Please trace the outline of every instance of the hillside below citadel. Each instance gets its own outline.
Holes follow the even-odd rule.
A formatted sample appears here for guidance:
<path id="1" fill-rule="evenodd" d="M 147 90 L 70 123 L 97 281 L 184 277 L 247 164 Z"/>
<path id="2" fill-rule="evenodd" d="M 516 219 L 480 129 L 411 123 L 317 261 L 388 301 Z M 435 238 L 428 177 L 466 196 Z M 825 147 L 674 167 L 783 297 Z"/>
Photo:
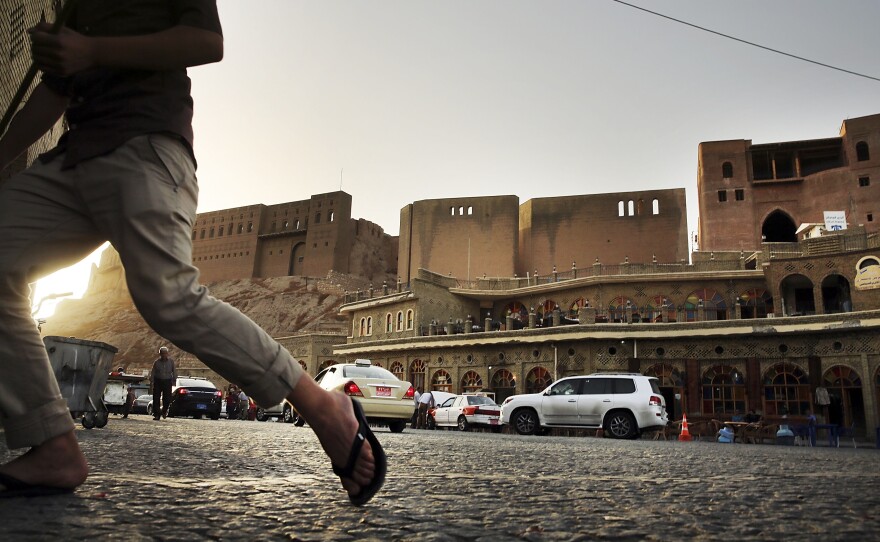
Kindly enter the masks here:
<path id="1" fill-rule="evenodd" d="M 167 343 L 148 326 L 134 306 L 127 288 L 122 265 L 115 250 L 108 248 L 102 255 L 99 265 L 93 267 L 88 288 L 82 299 L 64 301 L 59 304 L 54 315 L 42 326 L 42 336 L 57 335 L 104 342 L 119 349 L 113 365 L 125 367 L 127 372 L 138 373 L 150 367 L 159 346 Z M 332 273 L 321 279 L 291 276 L 255 279 L 240 279 L 216 282 L 207 285 L 212 295 L 236 307 L 255 321 L 274 337 L 282 337 L 302 332 L 315 331 L 348 333 L 348 319 L 337 314 L 346 291 L 368 286 L 362 278 Z M 186 355 L 172 348 L 173 355 L 182 357 Z"/>

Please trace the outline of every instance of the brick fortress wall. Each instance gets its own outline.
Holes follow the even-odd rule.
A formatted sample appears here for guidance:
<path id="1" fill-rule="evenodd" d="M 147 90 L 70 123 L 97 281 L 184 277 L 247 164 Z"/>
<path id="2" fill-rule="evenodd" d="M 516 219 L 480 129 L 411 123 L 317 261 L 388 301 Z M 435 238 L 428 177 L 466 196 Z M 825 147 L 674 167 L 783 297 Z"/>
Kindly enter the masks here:
<path id="1" fill-rule="evenodd" d="M 427 269 L 443 275 L 449 275 L 463 279 L 481 276 L 511 276 L 515 271 L 519 214 L 519 202 L 517 196 L 493 196 L 489 197 L 455 198 L 417 201 L 403 208 L 401 214 L 398 275 L 405 283 L 416 277 L 419 269 Z"/>
<path id="2" fill-rule="evenodd" d="M 869 234 L 880 230 L 880 140 L 880 114 L 845 120 L 837 138 L 754 145 L 750 140 L 738 140 L 700 143 L 699 151 L 698 188 L 700 205 L 699 214 L 699 247 L 701 251 L 756 250 L 761 247 L 763 233 L 769 242 L 795 242 L 793 230 L 784 238 L 773 237 L 779 234 L 777 228 L 765 228 L 776 217 L 795 228 L 807 223 L 824 223 L 823 211 L 845 211 L 849 226 L 863 225 Z M 864 146 L 862 154 L 856 148 L 860 145 Z"/>
<path id="3" fill-rule="evenodd" d="M 616 264 L 624 261 L 674 263 L 688 259 L 685 189 L 660 190 L 533 199 L 520 206 L 519 255 L 517 270 L 519 277 L 536 271 L 541 275 L 549 275 L 555 266 L 559 272 L 569 270 L 573 262 L 582 267 L 593 264 L 597 259 L 603 263 Z"/>
<path id="4" fill-rule="evenodd" d="M 384 233 L 381 227 L 367 220 L 351 218 L 351 195 L 341 191 L 314 195 L 309 199 L 273 205 L 255 205 L 198 214 L 193 232 L 193 263 L 202 271 L 202 281 L 209 282 L 239 278 L 264 278 L 278 276 L 300 276 L 323 277 L 331 271 L 351 274 L 378 282 L 395 279 L 397 239 Z"/>

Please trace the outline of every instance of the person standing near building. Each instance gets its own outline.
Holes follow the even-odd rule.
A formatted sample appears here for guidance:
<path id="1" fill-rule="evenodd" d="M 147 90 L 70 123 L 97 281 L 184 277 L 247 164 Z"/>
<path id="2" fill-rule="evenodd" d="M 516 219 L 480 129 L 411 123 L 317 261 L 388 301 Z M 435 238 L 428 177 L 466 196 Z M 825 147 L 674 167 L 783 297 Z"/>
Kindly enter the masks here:
<path id="1" fill-rule="evenodd" d="M 119 254 L 131 298 L 146 322 L 175 346 L 194 355 L 227 381 L 239 382 L 260 405 L 276 405 L 285 397 L 309 423 L 354 506 L 366 503 L 383 487 L 388 461 L 358 402 L 338 392 L 329 392 L 307 377 L 293 356 L 239 310 L 211 296 L 199 280 L 199 271 L 192 263 L 192 233 L 199 199 L 192 124 L 193 106 L 188 68 L 221 61 L 225 50 L 216 0 L 140 0 L 136 2 L 81 1 L 64 5 L 73 11 L 58 33 L 48 22 L 29 28 L 33 65 L 44 74 L 0 139 L 0 169 L 5 168 L 65 116 L 67 129 L 54 148 L 0 186 L 0 388 L 0 423 L 9 449 L 30 449 L 0 466 L 0 499 L 71 492 L 87 480 L 89 467 L 31 311 L 28 284 L 83 259 L 108 240 Z"/>
<path id="2" fill-rule="evenodd" d="M 432 391 L 423 392 L 419 399 L 418 418 L 417 428 L 422 429 L 427 429 L 427 420 L 428 410 L 435 405 Z"/>
<path id="3" fill-rule="evenodd" d="M 128 418 L 130 412 L 133 404 L 136 398 L 134 390 L 130 384 L 127 387 L 127 393 L 125 401 L 123 408 L 123 418 Z"/>
<path id="4" fill-rule="evenodd" d="M 238 395 L 239 415 L 239 419 L 244 420 L 248 420 L 250 411 L 250 402 L 249 398 L 245 392 L 241 390 Z"/>
<path id="5" fill-rule="evenodd" d="M 419 400 L 422 394 L 422 388 L 418 387 L 414 394 L 414 409 L 413 414 L 411 418 L 411 428 L 416 429 L 417 427 L 419 406 Z"/>
<path id="6" fill-rule="evenodd" d="M 151 372 L 151 380 L 153 388 L 153 410 L 154 420 L 159 420 L 161 415 L 162 418 L 166 418 L 170 406 L 172 387 L 177 375 L 174 361 L 168 353 L 168 347 L 162 346 L 159 350 L 159 357 L 154 361 Z M 160 410 L 160 397 L 162 400 Z"/>

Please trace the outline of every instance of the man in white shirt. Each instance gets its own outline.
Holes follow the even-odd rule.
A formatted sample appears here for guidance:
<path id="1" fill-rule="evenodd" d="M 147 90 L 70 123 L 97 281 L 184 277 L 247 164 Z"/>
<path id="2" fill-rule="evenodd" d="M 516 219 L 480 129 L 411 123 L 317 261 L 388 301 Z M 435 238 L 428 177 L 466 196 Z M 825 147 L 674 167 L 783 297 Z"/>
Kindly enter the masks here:
<path id="1" fill-rule="evenodd" d="M 414 396 L 414 410 L 411 419 L 411 429 L 417 429 L 418 414 L 419 400 L 422 394 L 421 387 L 416 389 Z"/>
<path id="2" fill-rule="evenodd" d="M 432 392 L 430 390 L 422 393 L 418 401 L 418 418 L 417 429 L 427 429 L 427 413 L 429 408 L 433 407 L 435 403 Z"/>

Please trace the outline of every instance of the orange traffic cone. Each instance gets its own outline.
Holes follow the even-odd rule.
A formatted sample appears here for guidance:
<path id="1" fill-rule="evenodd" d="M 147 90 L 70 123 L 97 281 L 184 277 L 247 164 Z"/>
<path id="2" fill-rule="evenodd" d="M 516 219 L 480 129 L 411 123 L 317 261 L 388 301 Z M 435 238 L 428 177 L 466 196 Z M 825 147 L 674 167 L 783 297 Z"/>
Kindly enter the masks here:
<path id="1" fill-rule="evenodd" d="M 689 431 L 688 426 L 686 414 L 684 414 L 683 417 L 681 429 L 681 432 L 679 436 L 679 441 L 692 441 L 692 437 Z"/>

